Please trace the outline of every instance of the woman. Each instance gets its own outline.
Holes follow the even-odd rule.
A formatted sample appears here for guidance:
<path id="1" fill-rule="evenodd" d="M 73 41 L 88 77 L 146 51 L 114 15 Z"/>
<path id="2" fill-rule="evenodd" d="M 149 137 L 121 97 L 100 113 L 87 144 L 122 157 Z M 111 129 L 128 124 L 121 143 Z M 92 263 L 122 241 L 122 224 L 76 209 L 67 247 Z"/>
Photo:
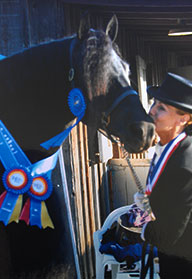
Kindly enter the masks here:
<path id="1" fill-rule="evenodd" d="M 148 94 L 156 99 L 150 110 L 150 114 L 154 121 L 156 127 L 156 131 L 160 140 L 156 147 L 156 152 L 152 161 L 147 180 L 146 193 L 148 195 L 151 208 L 156 219 L 144 225 L 141 236 L 147 242 L 157 247 L 160 261 L 160 275 L 161 279 L 192 278 L 192 137 L 189 136 L 190 132 L 190 125 L 192 122 L 192 82 L 174 74 L 168 73 L 165 80 L 160 87 L 152 87 L 148 88 Z M 135 202 L 142 207 L 141 202 L 146 198 L 138 193 L 135 196 Z"/>

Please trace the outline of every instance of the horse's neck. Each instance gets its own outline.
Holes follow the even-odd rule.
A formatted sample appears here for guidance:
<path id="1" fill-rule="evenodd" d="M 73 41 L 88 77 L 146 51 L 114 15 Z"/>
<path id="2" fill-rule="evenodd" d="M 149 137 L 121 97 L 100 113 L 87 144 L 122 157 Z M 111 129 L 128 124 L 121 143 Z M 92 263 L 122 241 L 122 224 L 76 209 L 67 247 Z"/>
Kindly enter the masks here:
<path id="1" fill-rule="evenodd" d="M 67 103 L 68 94 L 71 89 L 71 85 L 68 79 L 68 74 L 70 66 L 69 57 L 69 47 L 70 39 L 62 39 L 64 40 L 59 40 L 32 47 L 17 54 L 12 56 L 4 61 L 6 66 L 7 61 L 7 67 L 0 68 L 0 72 L 4 71 L 3 75 L 9 84 L 9 88 L 12 92 L 12 96 L 16 95 L 21 97 L 23 102 L 25 102 L 25 97 L 27 94 L 28 103 L 33 103 L 30 99 L 30 91 L 36 104 L 35 107 L 37 107 L 38 101 L 44 99 L 44 105 L 50 107 L 58 107 L 58 111 L 62 106 L 64 120 L 63 124 L 66 124 L 74 118 L 69 109 Z M 9 72 L 11 67 L 11 73 Z"/>
<path id="2" fill-rule="evenodd" d="M 63 131 L 65 125 L 74 118 L 68 106 L 67 100 L 69 92 L 71 88 L 68 78 L 69 64 L 69 59 L 68 40 L 56 41 L 31 48 L 2 60 L 0 64 L 0 86 L 1 90 L 0 115 L 0 119 L 3 121 L 7 128 L 17 140 L 20 145 L 28 149 L 33 149 L 39 146 L 44 141 Z"/>

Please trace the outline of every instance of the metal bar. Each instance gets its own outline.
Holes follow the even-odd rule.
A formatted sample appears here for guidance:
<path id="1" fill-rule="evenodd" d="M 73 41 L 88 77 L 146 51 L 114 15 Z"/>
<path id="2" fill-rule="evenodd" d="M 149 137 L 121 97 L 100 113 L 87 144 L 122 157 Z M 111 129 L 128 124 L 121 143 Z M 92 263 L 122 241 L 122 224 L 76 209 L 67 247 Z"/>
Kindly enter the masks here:
<path id="1" fill-rule="evenodd" d="M 62 149 L 62 147 L 60 147 L 59 158 L 59 163 L 61 171 L 61 176 L 63 188 L 64 195 L 64 199 L 66 204 L 67 214 L 69 225 L 73 249 L 75 263 L 77 275 L 77 279 L 81 279 L 81 274 L 80 270 L 78 254 L 77 250 L 77 246 L 76 242 L 75 235 L 72 218 L 71 208 L 70 204 L 69 195 L 67 184 L 65 169 L 64 164 L 64 159 Z"/>

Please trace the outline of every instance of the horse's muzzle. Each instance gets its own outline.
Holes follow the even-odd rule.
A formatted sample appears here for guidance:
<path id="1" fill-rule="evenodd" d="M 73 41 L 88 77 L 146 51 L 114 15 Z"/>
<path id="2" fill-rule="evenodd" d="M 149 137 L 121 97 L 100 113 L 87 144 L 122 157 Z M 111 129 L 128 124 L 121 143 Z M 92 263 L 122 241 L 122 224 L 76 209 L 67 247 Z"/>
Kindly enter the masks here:
<path id="1" fill-rule="evenodd" d="M 129 125 L 128 129 L 129 133 L 127 136 L 127 137 L 124 142 L 125 149 L 130 153 L 140 153 L 146 150 L 150 147 L 151 147 L 155 136 L 155 124 L 143 121 L 141 122 L 136 122 L 129 124 Z"/>

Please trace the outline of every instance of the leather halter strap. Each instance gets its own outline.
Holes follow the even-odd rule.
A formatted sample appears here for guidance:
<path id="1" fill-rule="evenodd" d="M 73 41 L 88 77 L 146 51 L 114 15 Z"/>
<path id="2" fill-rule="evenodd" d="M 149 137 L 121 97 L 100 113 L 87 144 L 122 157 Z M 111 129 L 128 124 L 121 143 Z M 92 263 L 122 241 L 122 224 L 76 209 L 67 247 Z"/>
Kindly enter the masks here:
<path id="1" fill-rule="evenodd" d="M 70 83 L 71 81 L 72 88 L 76 87 L 75 86 L 74 83 L 74 79 L 75 71 L 73 67 L 73 61 L 72 57 L 74 48 L 76 41 L 76 37 L 74 37 L 71 42 L 69 52 L 69 59 L 70 65 L 69 76 L 68 76 Z"/>
<path id="2" fill-rule="evenodd" d="M 137 95 L 139 94 L 130 87 L 127 87 L 128 90 L 127 90 L 122 94 L 118 97 L 117 97 L 109 109 L 105 112 L 106 116 L 109 116 L 112 112 L 126 97 L 130 95 Z"/>
<path id="3" fill-rule="evenodd" d="M 116 109 L 119 104 L 126 98 L 131 95 L 138 95 L 138 93 L 129 86 L 128 86 L 126 91 L 120 95 L 120 96 L 116 98 L 114 102 L 112 104 L 107 111 L 103 112 L 102 117 L 102 123 L 104 126 L 108 126 L 108 125 L 110 121 L 110 114 L 114 111 L 112 110 Z"/>

